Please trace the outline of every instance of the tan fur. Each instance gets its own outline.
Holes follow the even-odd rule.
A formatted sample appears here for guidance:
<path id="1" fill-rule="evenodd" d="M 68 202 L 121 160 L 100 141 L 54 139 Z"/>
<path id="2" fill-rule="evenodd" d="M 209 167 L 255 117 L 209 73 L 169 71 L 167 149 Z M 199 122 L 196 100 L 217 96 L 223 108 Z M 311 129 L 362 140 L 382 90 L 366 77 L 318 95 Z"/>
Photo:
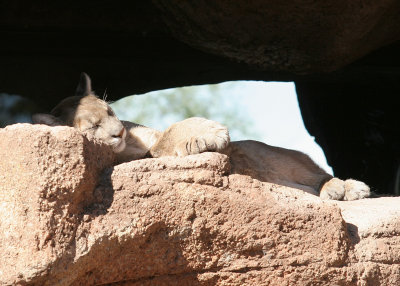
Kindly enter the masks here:
<path id="1" fill-rule="evenodd" d="M 314 195 L 319 195 L 322 199 L 345 200 L 355 200 L 364 198 L 370 196 L 370 189 L 365 183 L 351 179 L 344 181 L 333 177 L 320 168 L 310 157 L 298 151 L 271 146 L 257 141 L 247 140 L 249 141 L 237 141 L 231 142 L 223 152 L 229 156 L 232 166 L 232 172 L 235 173 L 248 175 L 261 181 L 274 183 L 303 190 Z"/>
<path id="2" fill-rule="evenodd" d="M 257 141 L 248 140 L 246 141 L 237 141 L 231 142 L 229 146 L 223 152 L 231 158 L 232 172 L 235 173 L 248 175 L 261 181 L 273 183 L 304 190 L 304 191 L 318 195 L 320 183 L 333 177 L 328 174 L 316 164 L 306 155 L 300 152 L 292 150 L 271 146 Z"/>
<path id="3" fill-rule="evenodd" d="M 107 103 L 101 100 L 91 93 L 86 96 L 74 96 L 65 99 L 56 106 L 51 112 L 51 114 L 36 114 L 32 116 L 33 122 L 36 123 L 51 125 L 51 126 L 64 125 L 74 127 L 89 137 L 94 137 L 99 140 L 112 147 L 115 152 L 121 152 L 125 147 L 125 142 L 126 132 L 124 127 Z"/>
<path id="4" fill-rule="evenodd" d="M 227 128 L 217 122 L 197 117 L 189 118 L 172 125 L 162 134 L 152 147 L 150 151 L 151 157 L 174 156 L 184 156 L 192 154 L 196 154 L 207 151 L 222 151 L 229 143 L 229 134 Z"/>
<path id="5" fill-rule="evenodd" d="M 121 152 L 117 154 L 118 162 L 124 162 L 144 158 L 148 153 L 150 149 L 161 136 L 163 134 L 160 131 L 127 121 L 122 121 L 127 131 L 126 144 L 126 148 Z"/>
<path id="6" fill-rule="evenodd" d="M 248 175 L 261 181 L 273 183 L 295 188 L 320 196 L 322 199 L 351 200 L 361 199 L 370 195 L 369 187 L 362 182 L 350 179 L 343 181 L 328 174 L 315 163 L 306 155 L 300 152 L 272 146 L 256 141 L 245 141 L 229 142 L 229 134 L 226 127 L 216 122 L 202 118 L 191 118 L 175 123 L 163 132 L 158 131 L 138 124 L 126 121 L 119 121 L 107 103 L 95 97 L 91 89 L 89 76 L 83 74 L 77 90 L 77 96 L 68 98 L 64 100 L 52 110 L 52 115 L 40 114 L 33 116 L 34 122 L 52 125 L 71 125 L 87 135 L 93 136 L 111 146 L 117 154 L 117 158 L 121 162 L 144 158 L 146 156 L 158 157 L 165 156 L 184 156 L 209 151 L 222 152 L 230 157 L 232 168 L 231 172 Z"/>
<path id="7" fill-rule="evenodd" d="M 64 125 L 74 127 L 89 137 L 93 137 L 111 146 L 116 154 L 119 162 L 124 162 L 142 158 L 146 156 L 158 157 L 171 155 L 176 156 L 184 156 L 209 151 L 222 151 L 229 143 L 229 134 L 226 127 L 216 122 L 202 118 L 189 118 L 171 125 L 164 133 L 157 130 L 127 121 L 120 121 L 106 102 L 96 97 L 92 91 L 90 78 L 83 72 L 75 96 L 69 97 L 60 102 L 49 114 L 36 114 L 32 116 L 33 122 L 39 124 L 45 124 L 53 126 Z"/>

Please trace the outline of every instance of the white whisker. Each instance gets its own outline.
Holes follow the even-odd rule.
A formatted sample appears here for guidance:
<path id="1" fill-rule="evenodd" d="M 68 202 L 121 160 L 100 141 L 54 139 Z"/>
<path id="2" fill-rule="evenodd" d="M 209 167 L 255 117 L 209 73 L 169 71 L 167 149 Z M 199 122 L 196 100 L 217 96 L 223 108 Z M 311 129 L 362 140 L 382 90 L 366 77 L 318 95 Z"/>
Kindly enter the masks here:
<path id="1" fill-rule="evenodd" d="M 107 88 L 105 88 L 103 96 L 103 100 L 106 101 L 107 95 Z"/>

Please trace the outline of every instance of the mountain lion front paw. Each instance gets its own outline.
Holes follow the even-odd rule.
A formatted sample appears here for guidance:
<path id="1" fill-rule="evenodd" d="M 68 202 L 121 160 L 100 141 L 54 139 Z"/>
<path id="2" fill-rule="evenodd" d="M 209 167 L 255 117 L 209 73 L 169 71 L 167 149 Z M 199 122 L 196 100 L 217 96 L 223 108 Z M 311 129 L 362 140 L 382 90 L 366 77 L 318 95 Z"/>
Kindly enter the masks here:
<path id="1" fill-rule="evenodd" d="M 195 117 L 184 120 L 185 125 L 191 130 L 188 133 L 192 135 L 191 137 L 185 138 L 178 143 L 175 148 L 175 154 L 178 156 L 183 156 L 202 153 L 202 152 L 213 151 L 221 151 L 226 148 L 230 141 L 229 133 L 227 128 L 221 124 L 217 122 L 210 120 L 202 118 L 197 118 Z"/>
<path id="2" fill-rule="evenodd" d="M 193 154 L 197 154 L 208 151 L 221 151 L 227 147 L 230 141 L 228 128 L 217 122 L 203 118 L 192 117 L 173 124 L 162 133 L 156 143 L 150 148 L 150 155 L 156 158 L 166 156 L 184 156 Z"/>

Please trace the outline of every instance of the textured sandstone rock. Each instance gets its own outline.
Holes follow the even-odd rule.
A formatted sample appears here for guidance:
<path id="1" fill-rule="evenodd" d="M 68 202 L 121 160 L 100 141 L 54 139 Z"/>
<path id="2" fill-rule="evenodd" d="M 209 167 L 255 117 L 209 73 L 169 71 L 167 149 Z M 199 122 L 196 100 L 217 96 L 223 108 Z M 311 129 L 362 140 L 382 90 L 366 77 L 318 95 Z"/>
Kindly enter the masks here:
<path id="1" fill-rule="evenodd" d="M 399 224 L 399 198 L 382 198 L 348 202 L 325 201 L 297 190 L 258 181 L 246 176 L 230 173 L 229 159 L 225 155 L 209 153 L 181 158 L 144 159 L 106 168 L 113 160 L 108 149 L 87 140 L 70 128 L 64 127 L 51 128 L 42 126 L 14 125 L 0 131 L 1 172 L 0 183 L 0 272 L 0 284 L 55 285 L 95 285 L 109 283 L 116 285 L 400 285 Z M 96 174 L 105 167 L 97 183 Z"/>
<path id="2" fill-rule="evenodd" d="M 165 22 L 176 37 L 189 44 L 202 50 L 234 59 L 265 70 L 303 73 L 307 74 L 317 71 L 331 71 L 348 64 L 374 50 L 399 39 L 400 33 L 398 22 L 398 16 L 400 5 L 397 0 L 373 1 L 354 1 L 350 3 L 345 0 L 313 1 L 292 0 L 288 1 L 265 1 L 261 0 L 245 1 L 220 1 L 204 0 L 193 2 L 170 0 L 152 0 L 162 12 Z"/>
<path id="3" fill-rule="evenodd" d="M 44 126 L 25 124 L 16 124 L 0 130 L 0 281 L 7 284 L 30 280 L 35 281 L 65 263 L 63 258 L 73 251 L 75 233 L 81 219 L 82 207 L 91 201 L 93 189 L 96 183 L 99 171 L 113 163 L 113 153 L 107 148 L 89 141 L 72 128 L 62 127 L 51 128 Z"/>

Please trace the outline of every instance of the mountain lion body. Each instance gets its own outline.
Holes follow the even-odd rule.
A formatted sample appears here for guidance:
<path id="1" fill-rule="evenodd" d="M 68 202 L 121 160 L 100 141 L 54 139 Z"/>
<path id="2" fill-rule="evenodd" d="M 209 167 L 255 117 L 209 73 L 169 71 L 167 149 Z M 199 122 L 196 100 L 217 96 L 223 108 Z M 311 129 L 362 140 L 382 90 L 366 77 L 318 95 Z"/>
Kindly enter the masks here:
<path id="1" fill-rule="evenodd" d="M 112 147 L 120 163 L 143 158 L 147 156 L 155 157 L 168 156 L 182 156 L 209 151 L 216 151 L 228 155 L 230 159 L 233 173 L 245 174 L 262 181 L 274 183 L 300 189 L 319 196 L 324 199 L 345 200 L 355 200 L 370 196 L 370 188 L 362 182 L 350 179 L 343 181 L 328 174 L 323 170 L 306 155 L 300 152 L 272 146 L 256 141 L 244 141 L 230 142 L 228 131 L 226 127 L 216 122 L 202 118 L 191 118 L 175 123 L 163 132 L 158 131 L 135 123 L 119 120 L 106 102 L 98 98 L 93 94 L 89 77 L 83 73 L 75 96 L 65 99 L 52 110 L 50 114 L 34 114 L 33 119 L 34 123 L 40 123 L 53 126 L 60 125 L 68 125 L 76 128 L 86 135 L 94 137 Z"/>
<path id="2" fill-rule="evenodd" d="M 90 77 L 83 72 L 75 96 L 69 97 L 63 100 L 48 114 L 34 114 L 32 118 L 34 123 L 55 126 L 64 125 L 74 127 L 89 137 L 94 137 L 111 147 L 116 154 L 118 162 L 124 162 L 142 158 L 148 155 L 155 157 L 172 155 L 177 157 L 209 151 L 222 151 L 229 143 L 229 133 L 226 127 L 216 122 L 202 118 L 190 118 L 174 124 L 163 132 L 134 123 L 126 121 L 120 121 L 106 102 L 96 97 L 92 91 Z"/>

